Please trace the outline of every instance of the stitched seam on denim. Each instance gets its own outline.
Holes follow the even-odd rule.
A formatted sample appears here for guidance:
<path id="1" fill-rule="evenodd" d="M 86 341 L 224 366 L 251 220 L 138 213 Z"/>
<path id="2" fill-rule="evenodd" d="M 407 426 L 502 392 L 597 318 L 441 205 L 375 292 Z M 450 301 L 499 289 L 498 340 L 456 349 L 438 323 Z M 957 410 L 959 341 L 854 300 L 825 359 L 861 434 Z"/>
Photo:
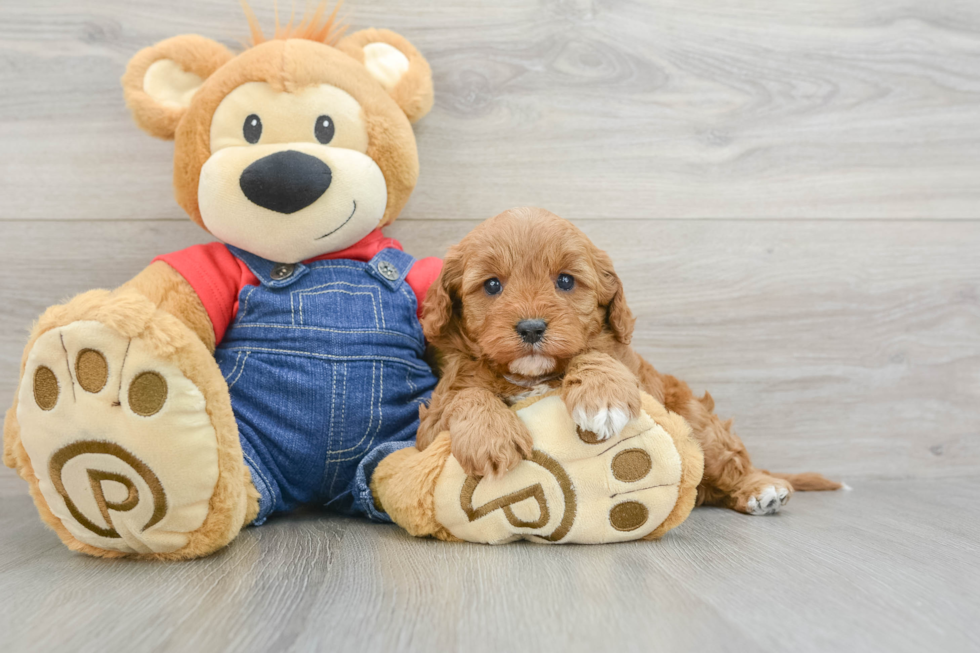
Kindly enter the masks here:
<path id="1" fill-rule="evenodd" d="M 293 291 L 293 294 L 303 294 L 337 285 L 343 285 L 355 288 L 361 288 L 371 290 L 377 290 L 377 285 L 371 284 L 359 284 L 347 281 L 339 280 L 329 282 Z"/>
<path id="2" fill-rule="evenodd" d="M 414 294 L 414 290 L 411 294 L 407 292 L 404 286 L 402 286 L 401 291 L 410 302 L 411 314 L 411 321 L 413 325 L 412 329 L 417 335 L 411 337 L 424 345 L 424 336 L 418 316 L 419 302 L 418 298 Z"/>
<path id="3" fill-rule="evenodd" d="M 299 295 L 300 301 L 300 316 L 301 324 L 303 321 L 303 296 L 308 294 L 313 295 L 322 293 L 312 292 L 313 291 L 335 285 L 346 285 L 355 288 L 364 288 L 373 291 L 377 290 L 377 286 L 366 284 L 356 284 L 345 281 L 335 281 L 328 283 L 319 285 L 295 291 L 291 295 L 291 311 L 292 309 L 292 295 Z M 377 327 L 377 308 L 375 305 L 375 321 Z M 295 325 L 295 313 L 293 313 L 293 322 Z M 376 298 L 380 301 L 380 293 Z M 372 296 L 372 300 L 376 299 Z M 348 293 L 351 294 L 358 294 L 356 293 Z"/>
<path id="4" fill-rule="evenodd" d="M 327 452 L 328 457 L 341 453 L 346 453 L 356 448 L 364 441 L 371 429 L 374 422 L 375 396 L 374 392 L 377 373 L 376 367 L 374 362 L 372 362 L 372 382 L 370 396 L 369 423 L 364 433 L 361 437 L 360 441 L 351 447 L 345 449 L 333 450 Z"/>
<path id="5" fill-rule="evenodd" d="M 343 424 L 346 424 L 346 400 L 348 388 L 349 370 L 348 364 L 343 362 L 344 377 L 344 381 L 341 408 L 341 419 Z M 373 365 L 372 367 L 372 375 L 373 373 Z M 372 385 L 373 387 L 373 380 Z"/>
<path id="6" fill-rule="evenodd" d="M 328 451 L 333 446 L 334 438 L 334 425 L 336 410 L 336 401 L 337 395 L 336 391 L 337 369 L 337 364 L 331 365 L 332 379 L 330 401 L 330 415 L 327 442 Z M 320 495 L 324 494 L 325 487 L 330 468 L 331 462 L 328 455 L 324 455 L 324 463 L 323 476 L 320 486 Z M 332 494 L 333 479 L 328 492 Z M 336 478 L 336 470 L 333 477 Z"/>
<path id="7" fill-rule="evenodd" d="M 341 419 L 342 423 L 346 424 L 346 401 L 348 389 L 349 369 L 347 362 L 343 363 L 344 373 L 344 382 L 341 407 Z M 339 471 L 340 465 L 337 465 L 335 460 L 335 467 L 334 482 Z M 373 365 L 372 367 L 372 374 L 373 372 Z"/>
<path id="8" fill-rule="evenodd" d="M 303 300 L 305 296 L 311 296 L 332 293 L 341 293 L 353 296 L 366 295 L 371 298 L 373 311 L 374 311 L 375 326 L 378 330 L 382 327 L 378 324 L 378 310 L 376 302 L 376 298 L 373 293 L 365 292 L 354 292 L 338 289 L 331 289 L 313 293 L 309 292 L 303 292 L 299 293 L 300 321 L 302 325 L 304 323 L 303 306 Z"/>
<path id="9" fill-rule="evenodd" d="M 311 296 L 325 294 L 333 292 L 348 294 L 353 296 L 362 295 L 367 295 L 371 297 L 372 301 L 372 305 L 375 315 L 376 328 L 380 328 L 378 325 L 378 311 L 376 302 L 380 301 L 380 294 L 376 295 L 372 292 L 355 292 L 339 289 L 331 289 L 314 292 L 309 292 L 314 289 L 312 288 L 297 293 L 300 299 L 300 317 L 301 323 L 304 322 L 303 313 L 303 298 L 308 295 Z M 358 288 L 366 288 L 369 290 L 376 291 L 377 287 L 351 284 L 344 282 L 335 282 Z M 384 327 L 384 319 L 382 315 L 382 324 Z M 335 284 L 326 284 L 330 286 Z"/>
<path id="10" fill-rule="evenodd" d="M 249 301 L 253 292 L 262 286 L 251 286 L 245 297 L 244 304 L 240 311 L 238 316 L 233 325 L 241 324 L 244 319 L 248 309 Z"/>
<path id="11" fill-rule="evenodd" d="M 303 325 L 291 325 L 264 323 L 251 323 L 246 325 L 239 325 L 241 329 L 259 328 L 278 329 L 289 329 L 315 331 L 343 334 L 380 334 L 394 336 L 408 340 L 415 344 L 419 344 L 418 339 L 410 335 L 397 331 L 378 329 L 354 329 L 348 330 L 309 326 Z"/>
<path id="12" fill-rule="evenodd" d="M 383 413 L 381 409 L 384 391 L 383 376 L 384 364 L 380 361 L 380 388 L 377 398 L 377 404 L 374 403 L 375 399 L 373 394 L 374 382 L 374 375 L 372 371 L 372 402 L 371 423 L 373 421 L 375 405 L 378 413 L 378 423 L 373 435 L 363 448 L 366 452 L 374 442 L 381 430 L 383 419 Z M 349 448 L 344 450 L 329 452 L 329 454 L 344 453 L 359 448 L 362 444 L 370 431 L 371 425 L 370 422 L 368 429 L 362 437 L 360 442 Z M 363 453 L 359 453 L 348 457 L 334 459 L 334 462 L 343 462 L 357 459 L 363 457 Z"/>
<path id="13" fill-rule="evenodd" d="M 251 352 L 246 350 L 244 358 L 242 361 L 241 367 L 238 372 L 238 374 L 232 382 L 228 386 L 229 391 L 236 384 L 241 377 L 246 365 L 249 356 Z"/>
<path id="14" fill-rule="evenodd" d="M 275 348 L 264 348 L 252 346 L 237 348 L 231 347 L 223 349 L 226 351 L 239 351 L 243 350 L 253 352 L 265 352 L 278 353 L 329 360 L 348 361 L 382 361 L 392 363 L 405 365 L 423 371 L 431 371 L 427 365 L 415 364 L 405 359 L 383 356 L 371 355 L 373 356 L 341 356 L 326 354 L 316 354 L 304 351 L 279 349 Z"/>
<path id="15" fill-rule="evenodd" d="M 233 374 L 237 371 L 239 362 L 240 362 L 241 356 L 243 352 L 240 350 L 236 356 L 234 365 L 224 377 L 226 384 Z"/>
<path id="16" fill-rule="evenodd" d="M 322 269 L 326 268 L 333 269 L 349 269 L 364 272 L 371 268 L 365 262 L 364 267 L 359 267 L 348 265 L 323 265 L 327 262 L 318 262 L 307 266 L 310 269 Z"/>
<path id="17" fill-rule="evenodd" d="M 346 426 L 346 408 L 347 386 L 348 373 L 347 364 L 343 363 L 343 370 L 344 374 L 343 387 L 341 397 L 341 423 Z M 324 454 L 329 466 L 331 463 L 334 470 L 328 491 L 329 495 L 333 497 L 334 489 L 339 471 L 341 466 L 336 461 L 331 458 L 331 449 Z M 372 393 L 373 391 L 373 375 L 372 377 Z M 373 364 L 372 366 L 372 375 L 373 373 Z M 328 446 L 334 446 L 332 443 Z"/>
<path id="18" fill-rule="evenodd" d="M 270 482 L 257 463 L 243 450 L 243 456 L 245 460 L 251 463 L 251 467 L 256 473 L 265 485 L 271 497 L 272 506 L 270 512 L 275 509 L 276 504 L 279 502 L 278 492 Z"/>

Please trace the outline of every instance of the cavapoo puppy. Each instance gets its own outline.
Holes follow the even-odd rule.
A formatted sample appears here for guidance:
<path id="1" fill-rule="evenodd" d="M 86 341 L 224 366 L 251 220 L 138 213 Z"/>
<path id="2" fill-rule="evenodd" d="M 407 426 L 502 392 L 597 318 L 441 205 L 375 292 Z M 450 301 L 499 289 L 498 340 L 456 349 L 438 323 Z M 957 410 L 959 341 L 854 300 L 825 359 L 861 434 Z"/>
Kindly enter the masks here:
<path id="1" fill-rule="evenodd" d="M 795 489 L 835 489 L 840 486 L 816 474 L 778 475 L 754 468 L 742 442 L 714 412 L 710 394 L 698 400 L 684 382 L 658 371 L 629 347 L 635 321 L 609 257 L 569 222 L 541 209 L 517 208 L 485 221 L 449 251 L 442 272 L 426 296 L 422 322 L 425 335 L 440 354 L 441 378 L 428 407 L 423 407 L 416 445 L 423 450 L 441 431 L 450 431 L 452 453 L 467 473 L 478 476 L 503 474 L 531 454 L 532 442 L 529 432 L 508 405 L 529 397 L 558 389 L 584 440 L 602 441 L 619 432 L 641 409 L 641 389 L 687 420 L 704 451 L 705 467 L 698 503 L 722 505 L 747 514 L 776 513 Z"/>

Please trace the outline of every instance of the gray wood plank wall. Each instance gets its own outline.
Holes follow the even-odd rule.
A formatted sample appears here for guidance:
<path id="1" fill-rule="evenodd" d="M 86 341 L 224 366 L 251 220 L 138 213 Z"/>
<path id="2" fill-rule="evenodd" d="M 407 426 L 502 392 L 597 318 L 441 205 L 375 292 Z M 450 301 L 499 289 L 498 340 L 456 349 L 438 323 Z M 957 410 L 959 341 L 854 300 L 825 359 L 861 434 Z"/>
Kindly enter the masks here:
<path id="1" fill-rule="evenodd" d="M 419 187 L 392 233 L 417 255 L 440 255 L 479 221 L 515 204 L 541 205 L 580 224 L 616 261 L 638 320 L 636 346 L 656 365 L 712 392 L 723 415 L 733 415 L 758 464 L 793 471 L 813 468 L 844 477 L 970 476 L 980 471 L 980 4 L 969 0 L 850 0 L 762 2 L 751 0 L 609 0 L 388 2 L 350 1 L 353 27 L 385 26 L 403 33 L 427 55 L 435 75 L 437 106 L 417 127 L 422 169 Z M 209 239 L 175 206 L 170 187 L 172 145 L 140 133 L 123 106 L 118 78 L 137 49 L 175 34 L 195 31 L 235 47 L 247 32 L 238 4 L 230 0 L 30 0 L 0 3 L 0 401 L 10 403 L 27 326 L 44 307 L 80 290 L 121 284 L 157 254 Z M 254 2 L 259 18 L 272 25 L 271 2 Z"/>

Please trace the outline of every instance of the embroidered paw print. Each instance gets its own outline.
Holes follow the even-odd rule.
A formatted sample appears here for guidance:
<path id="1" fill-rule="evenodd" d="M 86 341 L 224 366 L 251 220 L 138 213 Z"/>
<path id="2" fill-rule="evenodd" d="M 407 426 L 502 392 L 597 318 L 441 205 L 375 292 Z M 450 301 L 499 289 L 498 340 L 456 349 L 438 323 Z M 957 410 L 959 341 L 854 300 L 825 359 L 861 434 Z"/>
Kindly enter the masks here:
<path id="1" fill-rule="evenodd" d="M 42 493 L 51 510 L 77 540 L 95 547 L 133 553 L 168 552 L 186 545 L 188 533 L 200 527 L 208 513 L 208 503 L 218 479 L 216 436 L 201 391 L 172 363 L 162 360 L 144 340 L 127 338 L 97 321 L 80 321 L 46 332 L 32 347 L 19 396 L 17 417 L 22 441 L 32 463 Z"/>
<path id="2" fill-rule="evenodd" d="M 502 543 L 524 538 L 539 542 L 601 543 L 639 539 L 652 533 L 671 513 L 677 503 L 682 477 L 682 462 L 671 435 L 645 413 L 627 423 L 618 434 L 605 440 L 576 425 L 560 398 L 551 395 L 517 412 L 531 432 L 534 444 L 532 456 L 504 476 L 498 479 L 467 477 L 453 457 L 449 457 L 435 493 L 436 517 L 452 534 L 467 541 Z"/>

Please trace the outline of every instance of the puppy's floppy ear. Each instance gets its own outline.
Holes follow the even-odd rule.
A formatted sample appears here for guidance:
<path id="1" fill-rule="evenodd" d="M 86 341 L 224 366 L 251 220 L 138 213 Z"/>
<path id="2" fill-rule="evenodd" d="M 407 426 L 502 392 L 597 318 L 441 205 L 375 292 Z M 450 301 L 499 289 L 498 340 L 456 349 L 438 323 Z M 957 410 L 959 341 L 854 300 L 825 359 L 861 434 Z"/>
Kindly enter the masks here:
<path id="1" fill-rule="evenodd" d="M 596 268 L 600 278 L 599 303 L 606 311 L 606 324 L 618 341 L 624 344 L 629 344 L 632 337 L 635 319 L 625 300 L 622 283 L 615 271 L 610 257 L 603 250 L 594 249 L 593 254 Z"/>
<path id="2" fill-rule="evenodd" d="M 212 73 L 233 58 L 232 53 L 221 44 L 197 35 L 184 35 L 167 39 L 140 51 L 131 59 L 122 78 L 125 99 L 138 125 L 151 135 L 168 140 L 173 138 L 178 123 L 188 108 L 195 93 Z"/>
<path id="3" fill-rule="evenodd" d="M 366 29 L 352 34 L 342 39 L 336 47 L 365 65 L 369 73 L 387 92 L 407 116 L 410 122 L 414 123 L 426 115 L 433 105 L 433 86 L 431 70 L 427 61 L 407 39 L 392 31 L 380 29 Z"/>
<path id="4" fill-rule="evenodd" d="M 459 321 L 461 308 L 460 289 L 462 277 L 462 257 L 455 247 L 449 250 L 442 269 L 436 280 L 428 289 L 423 307 L 422 326 L 425 337 L 432 344 L 445 343 L 459 328 Z"/>

